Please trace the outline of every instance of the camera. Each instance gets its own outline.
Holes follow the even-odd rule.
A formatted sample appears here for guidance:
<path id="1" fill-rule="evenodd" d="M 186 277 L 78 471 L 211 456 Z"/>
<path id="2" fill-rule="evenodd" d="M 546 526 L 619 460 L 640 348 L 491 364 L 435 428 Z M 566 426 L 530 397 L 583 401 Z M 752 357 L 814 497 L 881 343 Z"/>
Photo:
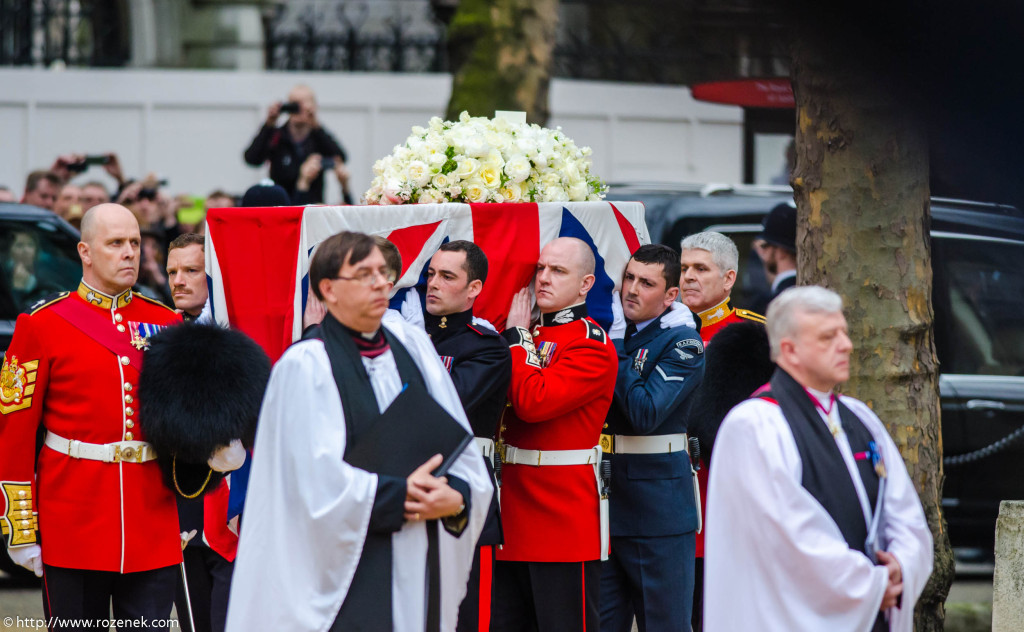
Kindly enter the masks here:
<path id="1" fill-rule="evenodd" d="M 286 102 L 281 105 L 280 110 L 281 113 L 287 113 L 292 114 L 300 112 L 300 104 L 297 102 Z"/>
<path id="2" fill-rule="evenodd" d="M 335 159 L 332 157 L 324 157 L 321 161 L 321 166 L 323 171 L 325 171 L 333 169 L 335 165 Z"/>
<path id="3" fill-rule="evenodd" d="M 109 155 L 86 155 L 84 162 L 85 165 L 105 165 L 109 163 L 111 159 Z"/>

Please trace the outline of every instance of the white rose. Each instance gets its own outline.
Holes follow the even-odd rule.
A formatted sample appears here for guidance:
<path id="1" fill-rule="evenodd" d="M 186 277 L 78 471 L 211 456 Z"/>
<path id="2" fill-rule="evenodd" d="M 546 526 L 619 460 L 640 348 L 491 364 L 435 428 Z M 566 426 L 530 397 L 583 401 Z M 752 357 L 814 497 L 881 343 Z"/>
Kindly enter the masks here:
<path id="1" fill-rule="evenodd" d="M 521 183 L 529 177 L 531 169 L 530 161 L 524 156 L 518 155 L 506 161 L 504 169 L 507 176 L 513 181 L 517 183 Z"/>
<path id="2" fill-rule="evenodd" d="M 458 165 L 454 173 L 459 179 L 467 179 L 475 175 L 480 170 L 480 162 L 474 158 L 468 157 L 463 157 L 460 160 L 457 156 Z"/>
<path id="3" fill-rule="evenodd" d="M 493 190 L 500 186 L 501 180 L 501 170 L 495 165 L 491 164 L 489 165 L 484 165 L 479 171 L 477 175 L 482 181 L 487 188 Z"/>
<path id="4" fill-rule="evenodd" d="M 414 160 L 408 164 L 406 171 L 407 177 L 413 186 L 417 188 L 423 187 L 430 181 L 431 177 L 430 169 L 427 164 L 420 160 Z"/>
<path id="5" fill-rule="evenodd" d="M 481 203 L 486 201 L 489 194 L 489 191 L 482 181 L 474 178 L 463 184 L 463 194 L 468 202 L 477 203 Z"/>
<path id="6" fill-rule="evenodd" d="M 443 195 L 433 188 L 426 188 L 428 189 L 423 189 L 418 193 L 417 200 L 418 203 L 439 203 L 444 201 Z"/>
<path id="7" fill-rule="evenodd" d="M 578 182 L 570 186 L 568 193 L 569 199 L 573 201 L 583 201 L 587 199 L 588 188 L 585 182 Z"/>
<path id="8" fill-rule="evenodd" d="M 452 183 L 451 178 L 447 175 L 439 173 L 439 174 L 434 175 L 431 181 L 432 186 L 438 190 L 443 191 L 449 187 Z"/>
<path id="9" fill-rule="evenodd" d="M 522 200 L 524 195 L 523 187 L 519 184 L 510 180 L 506 182 L 506 184 L 499 189 L 499 193 L 507 202 L 518 202 Z"/>
<path id="10" fill-rule="evenodd" d="M 464 123 L 465 123 L 469 122 L 471 118 L 467 111 L 462 111 L 459 116 L 459 122 Z"/>

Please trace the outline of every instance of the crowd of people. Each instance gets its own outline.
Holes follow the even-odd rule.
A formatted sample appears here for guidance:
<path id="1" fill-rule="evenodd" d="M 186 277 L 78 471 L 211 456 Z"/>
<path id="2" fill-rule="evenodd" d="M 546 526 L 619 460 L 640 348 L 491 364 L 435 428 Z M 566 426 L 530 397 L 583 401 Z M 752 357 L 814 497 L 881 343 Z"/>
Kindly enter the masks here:
<path id="1" fill-rule="evenodd" d="M 181 214 L 187 203 L 164 196 L 156 177 L 127 181 L 114 154 L 99 163 L 120 185 L 112 196 L 98 183 L 67 183 L 85 156 L 61 156 L 50 171 L 30 174 L 23 199 L 80 224 L 82 279 L 76 291 L 55 295 L 20 317 L 3 364 L 0 445 L 3 532 L 11 559 L 43 578 L 43 607 L 53 629 L 76 628 L 83 619 L 167 629 L 173 603 L 183 628 L 191 630 L 627 631 L 738 630 L 911 630 L 915 603 L 932 569 L 932 540 L 920 503 L 895 445 L 867 404 L 834 392 L 848 377 L 851 345 L 839 295 L 818 286 L 795 287 L 796 216 L 785 204 L 767 216 L 757 248 L 773 286 L 765 315 L 731 305 L 739 252 L 727 235 L 706 231 L 683 238 L 679 251 L 657 243 L 636 248 L 621 274 L 615 321 L 608 331 L 587 315 L 587 298 L 595 283 L 595 252 L 579 238 L 559 237 L 542 247 L 533 281 L 513 297 L 502 332 L 473 313 L 489 275 L 488 255 L 472 241 L 445 242 L 428 262 L 425 285 L 394 310 L 388 300 L 403 266 L 398 248 L 379 237 L 344 231 L 319 244 L 311 260 L 303 339 L 289 347 L 269 375 L 254 441 L 241 437 L 211 449 L 206 462 L 174 458 L 170 485 L 147 438 L 139 385 L 151 337 L 168 327 L 204 327 L 210 318 L 201 220 Z M 333 169 L 347 194 L 344 150 L 316 121 L 315 97 L 302 85 L 275 106 L 244 157 L 253 165 L 268 160 L 277 185 L 253 188 L 239 202 L 259 206 L 322 201 L 323 173 Z M 10 257 L 20 279 L 28 283 L 24 238 Z M 209 208 L 237 202 L 219 190 L 205 200 Z M 239 375 L 222 375 L 225 400 Z M 275 125 L 283 108 L 292 112 L 287 123 Z"/>

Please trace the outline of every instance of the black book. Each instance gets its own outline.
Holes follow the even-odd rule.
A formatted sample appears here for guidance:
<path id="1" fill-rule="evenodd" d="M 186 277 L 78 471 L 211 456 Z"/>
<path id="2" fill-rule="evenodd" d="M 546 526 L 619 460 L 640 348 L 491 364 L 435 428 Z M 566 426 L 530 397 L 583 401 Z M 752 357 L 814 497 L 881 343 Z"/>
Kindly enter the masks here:
<path id="1" fill-rule="evenodd" d="M 474 437 L 435 400 L 424 387 L 414 384 L 406 387 L 373 424 L 362 433 L 357 441 L 346 452 L 345 460 L 351 465 L 375 473 L 406 478 L 418 467 L 439 452 L 445 460 L 432 474 L 443 477 Z"/>

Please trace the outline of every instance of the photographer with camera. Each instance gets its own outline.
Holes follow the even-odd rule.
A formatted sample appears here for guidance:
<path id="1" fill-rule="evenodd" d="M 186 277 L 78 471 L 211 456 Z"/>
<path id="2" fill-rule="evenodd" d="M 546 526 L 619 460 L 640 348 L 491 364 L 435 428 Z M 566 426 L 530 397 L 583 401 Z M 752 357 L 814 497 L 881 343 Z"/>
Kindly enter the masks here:
<path id="1" fill-rule="evenodd" d="M 312 154 L 301 165 L 295 190 L 291 197 L 292 204 L 300 205 L 318 203 L 312 199 L 311 194 L 312 183 L 325 172 L 333 171 L 337 178 L 342 192 L 343 204 L 350 205 L 354 203 L 348 185 L 350 175 L 347 165 L 337 157 L 323 157 L 319 154 Z"/>
<path id="2" fill-rule="evenodd" d="M 117 183 L 119 190 L 124 187 L 126 181 L 117 154 L 112 151 L 100 154 L 66 154 L 59 156 L 51 166 L 50 170 L 65 182 L 87 170 L 91 166 L 101 166 Z"/>
<path id="3" fill-rule="evenodd" d="M 269 107 L 266 121 L 244 154 L 245 162 L 252 166 L 257 167 L 270 160 L 270 178 L 285 189 L 294 203 L 323 203 L 323 169 L 308 181 L 308 187 L 301 199 L 297 197 L 297 187 L 301 168 L 312 155 L 318 154 L 322 157 L 332 157 L 337 165 L 345 166 L 346 154 L 336 139 L 319 124 L 317 117 L 317 105 L 314 93 L 308 86 L 298 85 L 291 90 L 286 103 L 274 103 Z M 283 113 L 290 114 L 287 120 L 282 126 L 276 126 L 277 118 Z"/>

